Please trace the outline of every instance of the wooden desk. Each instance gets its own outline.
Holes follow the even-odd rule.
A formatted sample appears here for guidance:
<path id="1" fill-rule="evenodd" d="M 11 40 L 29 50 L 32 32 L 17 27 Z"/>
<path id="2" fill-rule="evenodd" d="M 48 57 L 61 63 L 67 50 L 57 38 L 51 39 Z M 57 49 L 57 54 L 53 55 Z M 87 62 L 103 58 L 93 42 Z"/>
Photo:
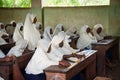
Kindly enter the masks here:
<path id="1" fill-rule="evenodd" d="M 12 68 L 13 64 L 13 61 L 2 61 L 4 62 L 0 62 L 0 76 L 6 80 L 10 80 L 10 75 L 12 75 L 13 71 L 13 66 Z M 17 57 L 18 63 L 21 70 L 23 70 L 24 69 L 31 58 L 33 54 L 33 52 L 25 51 L 23 55 L 19 57 Z"/>
<path id="2" fill-rule="evenodd" d="M 109 49 L 112 54 L 112 60 L 118 60 L 119 58 L 119 39 L 115 38 L 110 38 L 112 39 L 106 39 L 101 41 L 97 43 L 92 44 L 94 50 L 98 50 L 97 57 L 97 75 L 100 76 L 105 76 L 106 70 L 105 63 L 106 65 L 105 60 L 106 55 L 105 57 L 106 54 L 106 51 Z"/>
<path id="3" fill-rule="evenodd" d="M 96 75 L 96 62 L 95 64 L 96 60 L 96 53 L 92 53 L 92 54 L 88 56 L 84 59 L 83 60 L 73 64 L 73 65 L 67 68 L 62 67 L 58 65 L 53 65 L 45 69 L 45 73 L 47 78 L 46 80 L 54 80 L 55 75 L 56 76 L 60 76 L 58 77 L 62 78 L 62 80 L 69 80 L 81 71 L 84 70 L 85 70 L 85 73 L 86 79 L 83 80 L 93 80 L 93 79 Z"/>
<path id="4" fill-rule="evenodd" d="M 13 43 L 12 43 L 0 45 L 0 50 L 2 50 L 5 55 L 6 55 L 13 46 L 15 46 L 15 42 Z"/>

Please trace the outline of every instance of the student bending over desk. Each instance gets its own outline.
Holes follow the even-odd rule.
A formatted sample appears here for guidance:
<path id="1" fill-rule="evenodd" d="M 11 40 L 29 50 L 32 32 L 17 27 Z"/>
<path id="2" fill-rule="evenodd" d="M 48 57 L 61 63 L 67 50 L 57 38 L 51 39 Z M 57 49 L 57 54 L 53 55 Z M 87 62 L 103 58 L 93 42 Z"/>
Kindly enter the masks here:
<path id="1" fill-rule="evenodd" d="M 103 25 L 99 24 L 96 24 L 93 28 L 93 33 L 95 36 L 98 42 L 102 42 L 102 40 L 112 38 L 110 36 L 106 36 L 104 32 L 103 31 L 104 28 Z M 113 65 L 110 61 L 111 59 L 112 54 L 111 54 L 110 50 L 107 50 L 106 55 L 106 65 L 111 68 Z M 104 43 L 104 42 L 103 41 L 103 43 Z"/>
<path id="2" fill-rule="evenodd" d="M 36 50 L 34 54 L 28 64 L 26 68 L 25 69 L 26 73 L 25 74 L 25 78 L 28 80 L 46 80 L 46 76 L 44 72 L 44 69 L 52 65 L 61 65 L 65 67 L 71 66 L 70 65 L 70 63 L 65 60 L 63 60 L 63 58 L 67 58 L 73 56 L 71 57 L 75 56 L 71 54 L 67 55 L 64 55 L 64 53 L 62 53 L 61 54 L 60 49 L 63 45 L 59 44 L 64 40 L 65 37 L 64 36 L 62 37 L 58 36 L 60 35 L 55 35 L 49 45 L 45 44 L 42 44 L 44 43 L 40 41 L 42 40 L 40 40 Z M 78 79 L 73 79 L 76 80 Z M 78 80 L 80 80 L 79 78 Z"/>

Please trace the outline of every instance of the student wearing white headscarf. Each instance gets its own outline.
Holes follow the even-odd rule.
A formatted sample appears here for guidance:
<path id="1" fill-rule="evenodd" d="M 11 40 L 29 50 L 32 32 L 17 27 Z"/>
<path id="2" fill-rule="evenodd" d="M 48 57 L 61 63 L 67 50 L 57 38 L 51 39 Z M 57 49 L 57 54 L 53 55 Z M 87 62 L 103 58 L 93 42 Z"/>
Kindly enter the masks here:
<path id="1" fill-rule="evenodd" d="M 103 25 L 99 24 L 96 24 L 93 28 L 93 33 L 97 39 L 98 41 L 104 39 L 105 35 L 103 32 Z"/>
<path id="2" fill-rule="evenodd" d="M 43 44 L 45 43 L 38 42 L 38 45 L 36 50 L 34 54 L 28 64 L 26 68 L 25 69 L 26 73 L 25 74 L 25 78 L 28 80 L 46 80 L 45 74 L 43 70 L 51 65 L 59 65 L 60 61 L 61 63 L 62 57 L 62 55 L 60 58 L 59 54 L 60 52 L 52 46 L 51 45 L 52 48 L 50 52 L 47 52 L 49 45 L 47 44 Z M 56 55 L 54 54 L 57 53 Z"/>
<path id="3" fill-rule="evenodd" d="M 3 32 L 4 35 L 8 36 L 8 34 L 5 29 L 5 27 L 3 23 L 0 23 L 0 31 Z"/>
<path id="4" fill-rule="evenodd" d="M 58 34 L 60 31 L 64 31 L 64 29 L 63 24 L 58 24 L 55 28 L 53 34 L 53 36 Z"/>
<path id="5" fill-rule="evenodd" d="M 53 48 L 54 49 L 55 49 L 59 51 L 61 53 L 59 53 L 55 51 L 53 52 L 55 56 L 56 54 L 61 60 L 62 58 L 66 60 L 67 58 L 74 57 L 80 58 L 82 56 L 77 54 L 71 54 L 74 53 L 78 50 L 76 50 L 72 49 L 68 44 L 68 36 L 64 33 L 66 32 L 62 31 L 57 34 L 59 35 L 55 35 L 52 40 L 51 43 L 51 52 Z M 82 78 L 80 74 L 78 74 L 74 76 L 71 80 L 82 80 Z M 53 56 L 50 57 L 52 61 L 53 57 Z M 49 53 L 48 52 L 48 54 L 49 54 Z"/>
<path id="6" fill-rule="evenodd" d="M 36 22 L 36 29 L 41 33 L 39 34 L 43 34 L 42 27 L 42 23 L 38 22 Z"/>
<path id="7" fill-rule="evenodd" d="M 17 57 L 21 56 L 22 55 L 24 51 L 27 46 L 27 41 L 22 39 L 18 41 L 17 41 L 15 46 L 10 49 L 10 50 L 7 54 L 8 56 L 15 55 Z"/>
<path id="8" fill-rule="evenodd" d="M 60 48 L 59 48 L 62 54 L 71 54 L 76 52 L 80 50 L 76 50 L 71 47 L 70 48 L 69 41 L 69 37 L 71 36 L 67 36 L 64 31 L 62 31 L 58 33 L 58 40 L 57 41 L 60 39 L 62 39 L 61 44 L 62 44 L 64 45 Z"/>
<path id="9" fill-rule="evenodd" d="M 35 50 L 35 49 L 37 46 L 38 41 L 39 41 L 41 36 L 39 32 L 36 28 L 36 24 L 35 24 L 37 20 L 35 15 L 34 15 L 30 13 L 29 12 L 26 16 L 26 17 L 23 29 L 23 35 L 25 40 L 27 40 L 28 44 L 28 49 L 31 50 Z"/>
<path id="10" fill-rule="evenodd" d="M 49 26 L 45 27 L 45 28 L 43 36 L 43 39 L 45 39 L 49 41 L 53 40 L 52 39 L 52 36 L 53 32 L 51 26 Z"/>
<path id="11" fill-rule="evenodd" d="M 66 32 L 67 35 L 72 36 L 78 36 L 77 29 L 76 27 L 70 27 Z"/>
<path id="12" fill-rule="evenodd" d="M 12 20 L 12 22 L 11 20 L 9 24 L 6 24 L 5 28 L 8 34 L 12 37 L 16 26 L 16 24 L 15 20 Z"/>
<path id="13" fill-rule="evenodd" d="M 27 80 L 45 80 L 45 75 L 43 71 L 44 69 L 51 65 L 59 65 L 59 64 L 64 66 L 66 67 L 70 66 L 70 64 L 64 60 L 63 61 L 64 56 L 59 50 L 58 48 L 61 48 L 58 46 L 59 44 L 63 39 L 63 37 L 59 38 L 59 41 L 58 39 L 58 35 L 55 35 L 52 40 L 49 44 L 45 44 L 40 42 L 38 42 L 38 45 L 36 50 L 34 54 L 28 64 L 26 68 L 25 67 L 26 75 Z"/>
<path id="14" fill-rule="evenodd" d="M 103 25 L 99 24 L 96 24 L 93 29 L 93 33 L 97 39 L 98 41 L 102 40 L 107 37 L 109 37 L 105 35 L 103 31 Z M 112 57 L 112 54 L 110 50 L 107 50 L 106 53 L 106 59 L 105 57 L 106 61 L 106 65 L 111 68 L 112 66 L 113 68 L 113 65 L 111 61 Z"/>
<path id="15" fill-rule="evenodd" d="M 5 36 L 9 36 L 9 35 L 6 31 L 3 23 L 0 23 L 0 37 Z"/>
<path id="16" fill-rule="evenodd" d="M 23 23 L 17 23 L 17 25 L 14 31 L 13 37 L 13 41 L 16 42 L 22 39 L 23 39 Z"/>
<path id="17" fill-rule="evenodd" d="M 91 49 L 91 43 L 93 43 L 97 42 L 97 41 L 96 37 L 92 34 L 91 30 L 88 25 L 83 25 L 85 26 L 81 27 L 80 32 L 80 36 L 77 42 L 77 48 L 79 49 L 83 49 L 87 47 L 90 49 Z"/>
<path id="18" fill-rule="evenodd" d="M 7 43 L 4 39 L 0 37 L 0 45 L 7 44 Z"/>
<path id="19" fill-rule="evenodd" d="M 3 23 L 0 23 L 0 37 L 1 37 L 0 41 L 1 39 L 0 44 L 2 43 L 5 44 L 8 43 L 5 41 L 8 41 L 9 37 L 9 35 L 6 31 Z"/>

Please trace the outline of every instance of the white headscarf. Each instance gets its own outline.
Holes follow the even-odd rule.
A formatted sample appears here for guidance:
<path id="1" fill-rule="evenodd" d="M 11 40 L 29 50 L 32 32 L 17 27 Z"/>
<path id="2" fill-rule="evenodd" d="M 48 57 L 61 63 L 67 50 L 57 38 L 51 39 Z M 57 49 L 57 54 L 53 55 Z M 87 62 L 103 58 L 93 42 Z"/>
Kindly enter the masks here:
<path id="1" fill-rule="evenodd" d="M 10 21 L 10 24 L 16 23 L 15 20 L 11 20 L 13 21 Z"/>
<path id="2" fill-rule="evenodd" d="M 46 27 L 44 32 L 43 37 L 49 41 L 53 40 L 52 39 L 52 34 L 50 34 L 50 29 L 53 29 L 49 26 L 47 27 Z"/>
<path id="3" fill-rule="evenodd" d="M 11 48 L 7 55 L 11 56 L 10 55 L 12 54 L 16 56 L 17 57 L 21 56 L 22 55 L 24 51 L 27 46 L 27 41 L 22 39 L 18 41 L 17 41 L 15 46 Z"/>
<path id="4" fill-rule="evenodd" d="M 35 49 L 37 46 L 37 44 L 40 39 L 40 34 L 36 28 L 36 24 L 33 24 L 33 21 L 35 17 L 33 14 L 28 13 L 26 16 L 25 23 L 24 24 L 23 31 L 24 39 L 27 40 L 28 44 L 28 49 L 31 50 L 35 50 Z"/>
<path id="5" fill-rule="evenodd" d="M 36 27 L 39 32 L 39 30 L 40 25 L 42 30 L 42 23 L 38 22 L 36 22 Z"/>
<path id="6" fill-rule="evenodd" d="M 0 37 L 0 45 L 7 44 L 7 43 L 4 39 Z"/>
<path id="7" fill-rule="evenodd" d="M 1 76 L 0 79 L 0 80 L 4 80 Z"/>
<path id="8" fill-rule="evenodd" d="M 47 51 L 51 44 L 51 51 L 48 53 L 46 54 L 48 55 L 50 60 L 55 61 L 61 61 L 63 58 L 63 54 L 60 52 L 59 47 L 60 49 L 59 44 L 63 39 L 62 38 L 58 38 L 58 37 L 59 36 L 55 35 L 52 40 L 47 49 Z"/>
<path id="9" fill-rule="evenodd" d="M 88 27 L 89 29 L 89 26 L 87 25 L 83 25 L 85 26 L 81 27 L 80 32 L 80 36 L 77 42 L 77 48 L 82 49 L 84 49 L 86 47 L 91 46 L 91 43 L 97 42 L 96 38 L 94 36 L 93 37 L 91 33 L 87 33 L 86 31 Z"/>
<path id="10" fill-rule="evenodd" d="M 71 36 L 75 36 L 77 35 L 73 33 L 78 30 L 77 29 L 76 27 L 70 27 L 66 32 L 67 35 Z"/>
<path id="11" fill-rule="evenodd" d="M 43 36 L 43 38 L 39 40 L 38 45 L 38 47 L 40 43 L 43 48 L 44 50 L 45 51 L 47 52 L 47 48 L 45 47 L 48 47 L 50 42 L 51 42 L 52 38 L 50 32 L 51 27 L 49 25 L 47 28 L 46 26 Z"/>
<path id="12" fill-rule="evenodd" d="M 5 55 L 0 49 L 0 58 L 4 58 L 5 56 Z"/>
<path id="13" fill-rule="evenodd" d="M 8 34 L 5 29 L 6 28 L 1 29 L 1 25 L 5 25 L 2 23 L 0 23 L 0 36 L 5 35 L 9 36 L 8 35 Z"/>
<path id="14" fill-rule="evenodd" d="M 62 31 L 58 33 L 58 41 L 59 39 L 63 41 L 63 46 L 59 48 L 58 48 L 62 54 L 71 54 L 77 51 L 78 50 L 75 50 L 71 47 L 70 47 L 68 38 L 70 37 L 66 35 L 64 31 Z"/>
<path id="15" fill-rule="evenodd" d="M 104 38 L 105 34 L 103 32 L 103 26 L 100 24 L 96 24 L 93 28 L 93 33 L 97 39 L 98 40 L 102 40 Z M 98 34 L 97 32 L 98 28 L 101 28 L 102 29 L 101 33 Z"/>
<path id="16" fill-rule="evenodd" d="M 43 73 L 43 70 L 48 67 L 52 65 L 57 65 L 60 63 L 57 61 L 50 60 L 48 55 L 46 55 L 51 53 L 46 53 L 46 51 L 44 51 L 48 48 L 47 45 L 49 44 L 45 44 L 41 42 L 40 43 L 39 42 L 36 50 L 28 64 L 26 68 L 25 69 L 26 73 L 29 74 L 38 74 Z M 56 58 L 56 56 L 51 57 L 54 58 Z"/>
<path id="17" fill-rule="evenodd" d="M 20 31 L 20 29 L 23 25 L 23 23 L 17 23 L 17 25 L 14 31 L 13 37 L 13 41 L 16 42 L 21 39 L 23 39 L 23 31 Z"/>
<path id="18" fill-rule="evenodd" d="M 63 24 L 58 24 L 55 28 L 53 34 L 53 36 L 56 35 L 61 31 L 62 31 Z"/>

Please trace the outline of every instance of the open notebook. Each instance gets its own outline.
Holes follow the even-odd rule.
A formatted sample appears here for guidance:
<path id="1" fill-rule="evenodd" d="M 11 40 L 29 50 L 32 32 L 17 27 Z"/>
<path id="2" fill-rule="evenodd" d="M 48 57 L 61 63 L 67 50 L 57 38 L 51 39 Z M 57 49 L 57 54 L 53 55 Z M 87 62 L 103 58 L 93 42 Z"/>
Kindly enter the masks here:
<path id="1" fill-rule="evenodd" d="M 82 51 L 78 53 L 75 54 L 84 55 L 86 56 L 79 59 L 75 57 L 72 57 L 68 58 L 69 62 L 70 62 L 71 66 L 67 68 L 70 68 L 76 65 L 77 63 L 82 61 L 88 57 L 98 51 L 96 50 L 86 50 Z"/>

